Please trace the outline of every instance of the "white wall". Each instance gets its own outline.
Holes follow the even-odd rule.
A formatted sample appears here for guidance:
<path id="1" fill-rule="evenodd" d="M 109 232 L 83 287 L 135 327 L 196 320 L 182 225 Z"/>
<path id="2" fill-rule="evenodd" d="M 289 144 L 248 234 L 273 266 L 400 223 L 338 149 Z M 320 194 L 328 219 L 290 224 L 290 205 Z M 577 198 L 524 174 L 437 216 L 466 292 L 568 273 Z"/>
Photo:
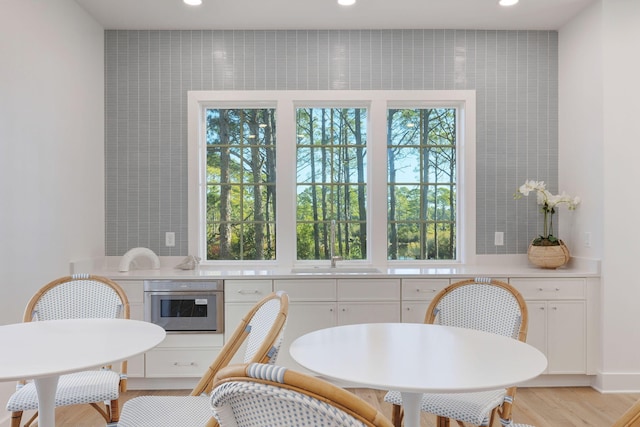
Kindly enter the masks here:
<path id="1" fill-rule="evenodd" d="M 633 0 L 603 0 L 603 29 L 604 145 L 603 157 L 604 163 L 604 231 L 603 272 L 603 373 L 600 386 L 606 390 L 629 389 L 640 390 L 640 282 L 637 269 L 640 235 L 638 224 L 640 217 L 640 200 L 636 187 L 640 181 L 640 60 L 637 43 L 640 38 L 640 2 Z"/>
<path id="2" fill-rule="evenodd" d="M 0 0 L 0 286 L 0 324 L 20 321 L 28 298 L 40 287 L 51 280 L 69 273 L 69 260 L 104 255 L 104 114 L 103 29 L 72 0 Z M 0 383 L 0 402 L 6 402 L 14 383 Z M 6 425 L 9 414 L 0 412 L 0 425 Z"/>
<path id="3" fill-rule="evenodd" d="M 572 246 L 574 255 L 602 259 L 601 298 L 601 365 L 595 386 L 604 392 L 640 391 L 640 282 L 637 278 L 638 246 L 640 232 L 636 224 L 640 215 L 640 203 L 635 187 L 640 179 L 640 77 L 640 58 L 637 54 L 637 42 L 640 38 L 640 2 L 629 0 L 598 0 L 595 4 L 560 30 L 559 34 L 560 70 L 560 187 L 583 198 L 583 204 L 569 220 L 575 224 L 562 223 L 560 227 L 572 227 L 572 238 L 578 243 Z M 584 247 L 584 232 L 592 232 L 592 248 Z"/>
<path id="4" fill-rule="evenodd" d="M 559 189 L 567 191 L 569 195 L 581 197 L 582 201 L 576 211 L 568 211 L 563 208 L 560 217 L 560 235 L 567 240 L 573 256 L 596 259 L 602 259 L 603 223 L 603 159 L 603 122 L 602 45 L 601 3 L 597 2 L 559 31 Z M 591 233 L 591 241 L 590 248 L 586 245 L 585 233 Z"/>

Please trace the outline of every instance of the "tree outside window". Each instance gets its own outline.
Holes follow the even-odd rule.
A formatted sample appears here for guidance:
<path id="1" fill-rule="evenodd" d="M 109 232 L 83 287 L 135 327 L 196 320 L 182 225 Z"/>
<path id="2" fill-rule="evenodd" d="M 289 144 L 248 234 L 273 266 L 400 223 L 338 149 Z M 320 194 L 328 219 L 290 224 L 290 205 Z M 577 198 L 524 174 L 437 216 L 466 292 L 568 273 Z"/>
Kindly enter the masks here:
<path id="1" fill-rule="evenodd" d="M 275 117 L 275 109 L 210 109 L 206 110 L 206 238 L 207 260 L 275 260 L 276 239 L 275 228 L 276 216 Z"/>

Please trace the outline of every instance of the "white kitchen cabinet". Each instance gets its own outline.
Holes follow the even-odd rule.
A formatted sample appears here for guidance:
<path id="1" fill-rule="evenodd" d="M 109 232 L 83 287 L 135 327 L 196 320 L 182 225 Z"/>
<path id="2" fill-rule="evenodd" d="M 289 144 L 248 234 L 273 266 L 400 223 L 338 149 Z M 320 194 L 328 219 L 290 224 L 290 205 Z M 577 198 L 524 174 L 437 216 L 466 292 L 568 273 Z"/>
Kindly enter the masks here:
<path id="1" fill-rule="evenodd" d="M 402 299 L 402 308 L 401 319 L 403 323 L 424 323 L 426 311 L 430 303 L 436 294 L 450 284 L 449 278 L 437 278 L 435 279 L 402 279 L 401 293 Z"/>
<path id="2" fill-rule="evenodd" d="M 296 338 L 312 331 L 337 325 L 337 287 L 335 279 L 283 279 L 274 281 L 274 289 L 287 292 L 289 299 L 289 312 L 284 334 L 285 337 L 277 359 L 277 364 L 305 372 L 308 372 L 294 361 L 289 354 L 289 346 Z"/>
<path id="3" fill-rule="evenodd" d="M 271 280 L 265 279 L 258 279 L 254 280 L 224 280 L 225 298 L 225 333 L 224 331 L 225 342 L 229 340 L 244 317 L 258 302 L 272 292 L 273 285 Z M 231 361 L 231 363 L 243 363 L 243 359 L 246 346 L 246 341 Z"/>
<path id="4" fill-rule="evenodd" d="M 529 278 L 513 278 L 510 283 L 521 292 L 527 304 L 529 316 L 529 324 L 527 338 L 527 342 L 540 350 L 547 356 L 548 364 L 545 374 L 587 374 L 587 321 L 586 280 L 581 278 L 555 278 L 551 279 Z"/>
<path id="5" fill-rule="evenodd" d="M 337 279 L 337 296 L 338 308 L 337 325 L 344 325 L 364 323 L 400 322 L 400 279 Z"/>
<path id="6" fill-rule="evenodd" d="M 289 345 L 298 337 L 312 331 L 338 325 L 378 322 L 423 322 L 427 306 L 438 292 L 447 286 L 467 277 L 453 275 L 446 277 L 368 277 L 295 276 L 273 279 L 262 277 L 225 280 L 225 334 L 168 334 L 165 342 L 143 355 L 132 358 L 129 362 L 128 371 L 131 378 L 144 377 L 141 387 L 162 387 L 169 388 L 184 384 L 180 379 L 191 381 L 200 376 L 218 354 L 224 343 L 232 334 L 240 321 L 257 302 L 272 291 L 283 290 L 289 294 L 289 312 L 284 334 L 285 338 L 277 360 L 278 364 L 305 371 L 289 356 Z M 522 277 L 500 278 L 515 286 L 522 294 L 527 303 L 529 314 L 528 342 L 541 350 L 547 356 L 549 365 L 541 384 L 564 385 L 580 385 L 597 370 L 598 316 L 599 279 L 580 277 L 547 277 Z M 129 298 L 132 319 L 143 320 L 143 280 L 118 280 Z M 242 356 L 238 356 L 231 363 L 242 363 Z M 244 347 L 239 352 L 244 355 Z"/>
<path id="7" fill-rule="evenodd" d="M 136 281 L 118 281 L 118 283 L 127 296 L 130 307 L 130 318 L 134 320 L 144 320 L 144 304 L 143 281 L 138 280 Z M 127 360 L 127 376 L 131 378 L 141 378 L 145 376 L 145 358 L 144 353 L 133 357 Z"/>
<path id="8" fill-rule="evenodd" d="M 277 363 L 281 365 L 304 371 L 302 367 L 295 363 L 289 354 L 289 346 L 297 338 L 309 332 L 333 326 L 359 323 L 400 322 L 400 279 L 306 279 L 286 279 L 274 281 L 274 289 L 287 291 L 290 301 L 288 322 L 285 331 L 285 339 Z"/>

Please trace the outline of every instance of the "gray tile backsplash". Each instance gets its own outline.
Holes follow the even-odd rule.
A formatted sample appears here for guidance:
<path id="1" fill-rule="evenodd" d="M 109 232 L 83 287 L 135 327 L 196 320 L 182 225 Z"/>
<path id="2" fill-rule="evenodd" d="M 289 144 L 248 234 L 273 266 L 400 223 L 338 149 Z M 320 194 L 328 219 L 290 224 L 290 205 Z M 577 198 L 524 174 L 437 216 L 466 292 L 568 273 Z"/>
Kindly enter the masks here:
<path id="1" fill-rule="evenodd" d="M 512 200 L 514 190 L 528 178 L 543 180 L 551 184 L 550 190 L 557 192 L 558 164 L 558 33 L 553 31 L 424 30 L 363 30 L 341 31 L 292 30 L 274 31 L 160 31 L 106 30 L 105 40 L 106 255 L 117 257 L 133 247 L 149 247 L 160 255 L 187 256 L 187 90 L 267 90 L 298 89 L 318 90 L 339 89 L 353 90 L 398 89 L 410 90 L 475 89 L 477 98 L 477 168 L 476 254 L 506 254 L 525 253 L 529 240 L 540 232 L 540 221 L 534 200 Z M 176 232 L 176 247 L 164 247 L 164 234 L 167 230 Z M 504 231 L 505 246 L 494 246 L 494 231 Z"/>

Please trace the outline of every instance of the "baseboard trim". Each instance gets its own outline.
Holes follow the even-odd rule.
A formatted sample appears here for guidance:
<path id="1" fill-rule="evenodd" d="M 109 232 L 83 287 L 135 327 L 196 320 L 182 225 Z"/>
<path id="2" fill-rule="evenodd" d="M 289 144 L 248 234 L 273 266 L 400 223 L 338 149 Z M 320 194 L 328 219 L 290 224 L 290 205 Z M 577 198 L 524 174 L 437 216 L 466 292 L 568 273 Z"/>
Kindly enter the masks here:
<path id="1" fill-rule="evenodd" d="M 599 373 L 596 377 L 593 388 L 603 393 L 640 393 L 640 373 L 635 372 L 631 373 L 626 372 L 622 373 L 618 372 L 619 373 Z"/>
<path id="2" fill-rule="evenodd" d="M 555 374 L 553 375 L 541 375 L 531 380 L 525 382 L 518 385 L 518 387 L 593 387 L 595 380 L 595 376 L 585 375 L 561 375 Z"/>

